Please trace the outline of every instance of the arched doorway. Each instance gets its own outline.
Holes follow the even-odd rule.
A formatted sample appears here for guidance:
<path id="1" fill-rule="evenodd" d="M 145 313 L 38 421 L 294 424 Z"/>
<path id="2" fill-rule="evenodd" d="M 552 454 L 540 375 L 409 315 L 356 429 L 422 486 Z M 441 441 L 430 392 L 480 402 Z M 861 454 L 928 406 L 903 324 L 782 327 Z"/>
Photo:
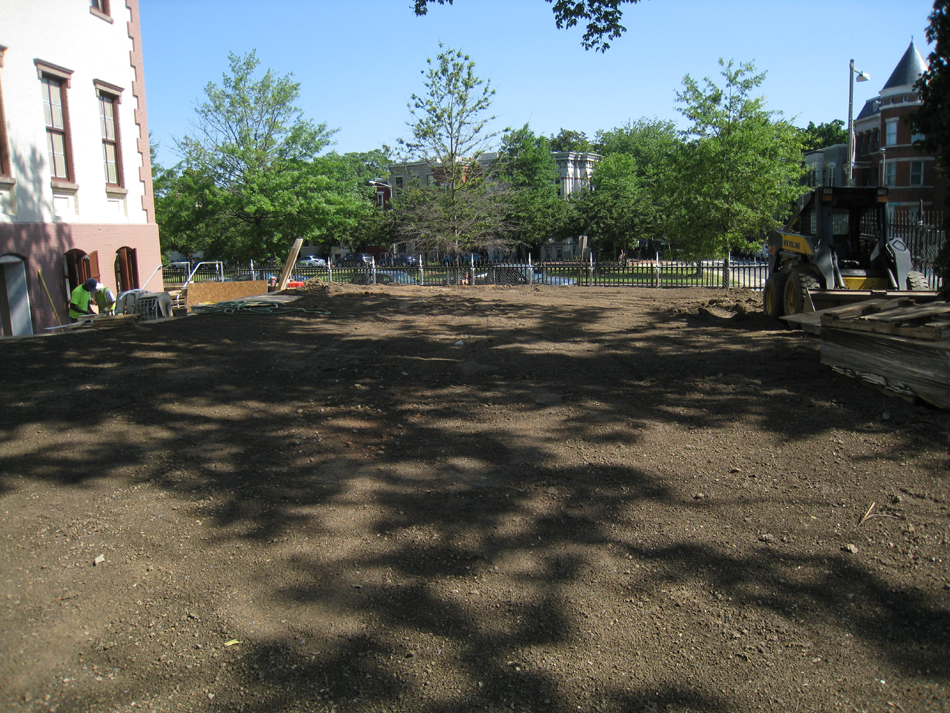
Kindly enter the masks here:
<path id="1" fill-rule="evenodd" d="M 80 249 L 75 248 L 65 252 L 65 266 L 67 286 L 66 293 L 68 297 L 74 289 L 91 277 L 100 280 L 100 274 L 97 251 L 87 254 Z"/>
<path id="2" fill-rule="evenodd" d="M 23 259 L 15 255 L 2 255 L 0 259 L 0 336 L 16 336 L 33 335 L 33 330 L 31 306 L 27 276 L 26 263 Z"/>
<path id="3" fill-rule="evenodd" d="M 119 293 L 134 289 L 140 288 L 137 264 L 137 253 L 136 249 L 128 247 L 122 247 L 116 252 L 115 269 L 116 282 Z"/>

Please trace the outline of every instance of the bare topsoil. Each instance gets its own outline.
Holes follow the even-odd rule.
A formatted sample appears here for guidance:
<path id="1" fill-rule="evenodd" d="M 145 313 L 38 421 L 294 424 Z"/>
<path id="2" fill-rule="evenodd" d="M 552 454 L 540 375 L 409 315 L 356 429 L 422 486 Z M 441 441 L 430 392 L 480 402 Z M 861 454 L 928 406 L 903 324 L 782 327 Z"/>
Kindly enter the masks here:
<path id="1" fill-rule="evenodd" d="M 950 711 L 950 415 L 881 392 L 820 364 L 820 341 L 760 316 L 758 295 L 750 292 L 563 288 L 376 288 L 314 285 L 288 308 L 265 313 L 212 314 L 0 343 L 0 711 L 366 711 L 708 712 Z"/>

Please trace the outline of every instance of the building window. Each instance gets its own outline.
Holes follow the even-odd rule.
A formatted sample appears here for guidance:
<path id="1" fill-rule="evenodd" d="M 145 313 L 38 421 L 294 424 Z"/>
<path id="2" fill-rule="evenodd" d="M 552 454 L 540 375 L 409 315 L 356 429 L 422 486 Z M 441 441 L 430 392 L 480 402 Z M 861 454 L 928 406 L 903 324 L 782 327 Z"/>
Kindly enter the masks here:
<path id="1" fill-rule="evenodd" d="M 924 165 L 923 161 L 912 161 L 910 164 L 910 174 L 909 185 L 914 186 L 923 186 Z"/>
<path id="2" fill-rule="evenodd" d="M 111 23 L 112 22 L 111 13 L 110 0 L 91 0 L 90 5 L 90 13 Z"/>
<path id="3" fill-rule="evenodd" d="M 48 156 L 51 174 L 52 178 L 68 181 L 72 180 L 71 159 L 69 148 L 68 119 L 68 113 L 66 101 L 66 84 L 62 79 L 44 74 L 41 79 L 43 99 L 44 117 L 46 127 Z"/>
<path id="4" fill-rule="evenodd" d="M 4 114 L 2 88 L 2 84 L 0 84 L 0 176 L 11 177 L 10 157 L 6 132 L 6 124 Z M 6 47 L 0 45 L 0 67 L 3 67 L 3 60 Z"/>
<path id="5" fill-rule="evenodd" d="M 890 120 L 886 122 L 885 129 L 886 129 L 885 146 L 892 146 L 897 144 L 897 120 Z"/>
<path id="6" fill-rule="evenodd" d="M 925 138 L 924 134 L 920 133 L 913 133 L 911 137 L 911 142 L 914 143 L 918 142 L 922 142 Z"/>
<path id="7" fill-rule="evenodd" d="M 884 173 L 884 185 L 889 187 L 896 186 L 896 163 L 892 161 L 885 164 Z"/>
<path id="8" fill-rule="evenodd" d="M 96 81 L 99 110 L 99 122 L 103 153 L 104 171 L 105 182 L 108 186 L 119 187 L 123 186 L 119 129 L 118 120 L 119 94 L 108 91 L 104 84 Z"/>

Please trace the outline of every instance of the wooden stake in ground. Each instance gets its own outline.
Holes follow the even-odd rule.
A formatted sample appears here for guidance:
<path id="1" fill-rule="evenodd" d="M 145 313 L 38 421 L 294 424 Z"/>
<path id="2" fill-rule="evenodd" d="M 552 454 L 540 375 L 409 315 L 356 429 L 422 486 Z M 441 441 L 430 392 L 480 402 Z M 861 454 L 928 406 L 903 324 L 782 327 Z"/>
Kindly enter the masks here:
<path id="1" fill-rule="evenodd" d="M 285 289 L 292 273 L 292 270 L 296 262 L 304 240 L 297 238 L 293 245 L 287 261 L 284 266 L 278 287 L 278 292 Z"/>
<path id="2" fill-rule="evenodd" d="M 53 301 L 50 293 L 43 277 L 41 270 L 37 269 L 38 276 L 50 303 L 53 313 L 58 325 L 62 326 L 62 322 L 59 319 L 55 304 Z"/>

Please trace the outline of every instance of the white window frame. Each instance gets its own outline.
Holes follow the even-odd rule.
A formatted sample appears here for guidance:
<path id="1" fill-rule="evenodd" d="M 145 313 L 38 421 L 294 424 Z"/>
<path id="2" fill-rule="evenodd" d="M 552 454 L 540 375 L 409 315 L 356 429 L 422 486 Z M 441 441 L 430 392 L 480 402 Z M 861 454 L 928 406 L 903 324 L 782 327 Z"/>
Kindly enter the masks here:
<path id="1" fill-rule="evenodd" d="M 898 127 L 898 119 L 890 119 L 885 122 L 885 146 L 893 146 L 897 145 Z"/>

